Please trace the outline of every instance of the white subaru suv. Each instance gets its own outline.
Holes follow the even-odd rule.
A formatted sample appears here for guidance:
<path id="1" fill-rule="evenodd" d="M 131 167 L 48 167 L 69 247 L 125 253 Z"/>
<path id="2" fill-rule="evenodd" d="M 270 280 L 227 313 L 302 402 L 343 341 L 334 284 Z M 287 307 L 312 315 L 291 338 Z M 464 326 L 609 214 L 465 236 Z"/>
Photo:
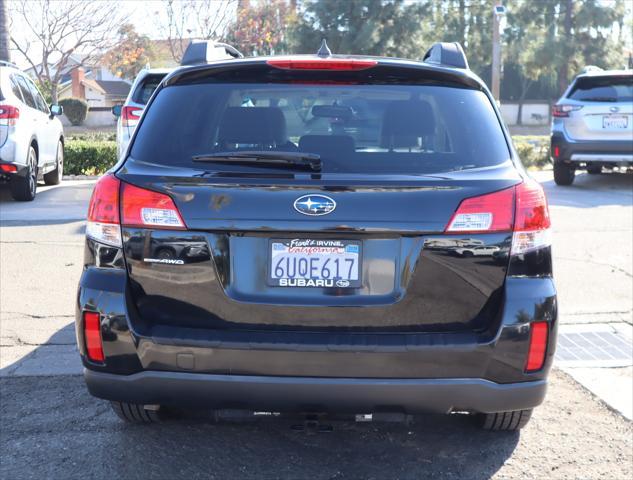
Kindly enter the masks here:
<path id="1" fill-rule="evenodd" d="M 633 166 L 633 70 L 619 70 L 604 71 L 596 67 L 588 67 L 585 72 L 577 76 L 553 108 L 552 117 L 551 153 L 554 164 L 554 180 L 559 185 L 572 185 L 576 170 L 585 169 L 591 174 L 600 174 L 604 168 L 627 167 Z"/>
<path id="2" fill-rule="evenodd" d="M 63 145 L 64 141 L 63 126 L 57 117 L 63 113 L 62 107 L 58 105 L 47 106 L 43 97 L 31 79 L 11 63 L 0 61 L 0 183 L 9 183 L 12 196 L 17 201 L 32 201 L 35 197 L 38 180 L 42 180 L 48 185 L 58 184 L 62 181 L 63 167 Z"/>

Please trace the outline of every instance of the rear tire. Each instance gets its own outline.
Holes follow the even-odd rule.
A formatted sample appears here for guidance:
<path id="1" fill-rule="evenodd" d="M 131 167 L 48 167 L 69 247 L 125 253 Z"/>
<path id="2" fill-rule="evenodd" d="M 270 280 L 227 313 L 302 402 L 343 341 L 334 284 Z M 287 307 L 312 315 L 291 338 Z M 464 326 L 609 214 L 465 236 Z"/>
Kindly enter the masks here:
<path id="1" fill-rule="evenodd" d="M 11 194 L 14 200 L 19 201 L 31 201 L 35 199 L 37 184 L 37 155 L 33 146 L 30 146 L 27 162 L 27 170 L 25 176 L 15 175 L 10 183 Z"/>
<path id="2" fill-rule="evenodd" d="M 115 414 L 122 420 L 127 423 L 140 424 L 156 423 L 161 421 L 160 419 L 158 411 L 144 409 L 143 405 L 124 402 L 111 401 L 111 406 Z"/>
<path id="3" fill-rule="evenodd" d="M 602 173 L 602 166 L 598 165 L 591 165 L 587 167 L 587 170 L 588 174 L 596 175 Z"/>
<path id="4" fill-rule="evenodd" d="M 561 162 L 554 162 L 554 179 L 556 184 L 562 186 L 568 186 L 572 184 L 574 180 L 575 176 L 575 169 L 572 167 Z"/>
<path id="5" fill-rule="evenodd" d="M 56 168 L 52 171 L 44 174 L 44 181 L 46 185 L 57 185 L 61 183 L 63 175 L 63 144 L 60 140 L 57 147 L 56 162 Z"/>
<path id="6" fill-rule="evenodd" d="M 530 419 L 533 411 L 533 409 L 526 409 L 528 410 L 523 410 L 485 414 L 480 414 L 481 428 L 490 431 L 517 431 L 526 426 Z"/>

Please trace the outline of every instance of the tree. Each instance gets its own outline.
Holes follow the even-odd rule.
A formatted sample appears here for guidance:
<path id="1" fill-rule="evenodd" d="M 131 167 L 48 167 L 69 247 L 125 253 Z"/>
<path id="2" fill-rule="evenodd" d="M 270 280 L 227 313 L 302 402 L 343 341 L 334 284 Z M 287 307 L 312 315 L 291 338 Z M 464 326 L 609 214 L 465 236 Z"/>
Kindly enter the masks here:
<path id="1" fill-rule="evenodd" d="M 26 27 L 25 38 L 21 40 L 12 35 L 11 41 L 16 49 L 30 64 L 40 85 L 50 85 L 50 92 L 53 103 L 57 101 L 57 91 L 63 75 L 72 55 L 82 64 L 97 53 L 113 45 L 113 33 L 120 22 L 120 16 L 117 12 L 118 8 L 115 3 L 95 2 L 76 0 L 55 1 L 49 0 L 15 0 L 11 2 L 11 18 L 18 17 Z"/>
<path id="2" fill-rule="evenodd" d="M 8 4 L 7 0 L 0 0 L 0 60 L 10 61 L 9 40 L 8 10 L 7 6 Z"/>
<path id="3" fill-rule="evenodd" d="M 162 0 L 166 16 L 156 15 L 156 26 L 159 33 L 167 40 L 170 53 L 174 61 L 179 63 L 190 39 L 194 38 L 212 40 L 223 39 L 229 24 L 229 19 L 236 5 L 236 0 Z"/>
<path id="4" fill-rule="evenodd" d="M 349 0 L 342 2 L 335 0 L 310 0 L 302 3 L 299 20 L 293 34 L 293 44 L 297 53 L 316 53 L 322 38 L 326 38 L 331 50 L 338 54 L 358 54 L 400 56 L 419 59 L 424 53 L 432 27 L 428 21 L 431 5 L 435 2 L 407 2 L 403 0 Z"/>
<path id="5" fill-rule="evenodd" d="M 284 53 L 288 45 L 287 31 L 291 30 L 296 20 L 296 8 L 286 0 L 268 0 L 253 5 L 243 2 L 238 5 L 236 20 L 228 29 L 227 40 L 246 55 L 268 55 Z"/>
<path id="6" fill-rule="evenodd" d="M 146 36 L 138 34 L 132 24 L 123 24 L 119 30 L 119 39 L 115 46 L 108 51 L 102 58 L 103 63 L 116 75 L 123 78 L 132 79 L 151 61 L 153 52 L 151 40 Z"/>

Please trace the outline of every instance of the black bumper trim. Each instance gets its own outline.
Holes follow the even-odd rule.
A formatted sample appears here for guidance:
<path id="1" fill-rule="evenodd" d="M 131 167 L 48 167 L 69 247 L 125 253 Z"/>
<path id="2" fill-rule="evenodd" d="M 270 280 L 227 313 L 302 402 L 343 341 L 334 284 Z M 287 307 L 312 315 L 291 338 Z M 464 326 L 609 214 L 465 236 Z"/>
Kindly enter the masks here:
<path id="1" fill-rule="evenodd" d="M 415 413 L 449 413 L 453 411 L 467 411 L 489 413 L 533 408 L 542 403 L 548 384 L 543 380 L 506 384 L 501 384 L 477 378 L 425 379 L 377 379 L 245 376 L 156 371 L 145 371 L 130 375 L 119 375 L 84 369 L 84 376 L 90 393 L 98 398 L 144 404 L 156 404 L 185 407 L 220 408 L 238 408 L 269 411 L 312 411 L 350 413 L 398 412 Z"/>

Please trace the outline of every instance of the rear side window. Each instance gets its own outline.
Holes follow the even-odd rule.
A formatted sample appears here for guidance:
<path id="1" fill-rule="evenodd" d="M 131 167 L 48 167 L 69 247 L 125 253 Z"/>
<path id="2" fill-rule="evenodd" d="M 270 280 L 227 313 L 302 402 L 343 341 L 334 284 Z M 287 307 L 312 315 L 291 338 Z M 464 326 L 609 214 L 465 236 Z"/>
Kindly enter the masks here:
<path id="1" fill-rule="evenodd" d="M 23 99 L 25 104 L 32 108 L 37 109 L 38 107 L 36 102 L 23 76 L 16 76 L 15 78 L 17 82 L 22 95 L 21 95 Z"/>
<path id="2" fill-rule="evenodd" d="M 11 88 L 13 95 L 19 99 L 20 101 L 24 102 L 21 91 L 19 87 L 15 76 L 11 74 L 10 78 L 10 82 Z"/>
<path id="3" fill-rule="evenodd" d="M 145 77 L 139 84 L 135 90 L 132 99 L 133 102 L 145 105 L 147 104 L 151 96 L 162 80 L 167 74 L 153 74 Z"/>
<path id="4" fill-rule="evenodd" d="M 611 102 L 629 102 L 633 101 L 633 76 L 620 76 L 604 77 L 582 77 L 577 79 L 570 92 L 567 98 L 580 101 Z"/>
<path id="5" fill-rule="evenodd" d="M 131 158 L 152 163 L 193 166 L 217 171 L 256 168 L 249 166 L 192 163 L 192 156 L 221 152 L 258 151 L 301 152 L 318 154 L 321 158 L 323 172 L 398 174 L 420 174 L 497 165 L 509 159 L 509 151 L 498 120 L 488 98 L 480 91 L 456 87 L 424 85 L 238 84 L 198 84 L 169 86 L 160 91 L 146 114 L 131 150 Z"/>

